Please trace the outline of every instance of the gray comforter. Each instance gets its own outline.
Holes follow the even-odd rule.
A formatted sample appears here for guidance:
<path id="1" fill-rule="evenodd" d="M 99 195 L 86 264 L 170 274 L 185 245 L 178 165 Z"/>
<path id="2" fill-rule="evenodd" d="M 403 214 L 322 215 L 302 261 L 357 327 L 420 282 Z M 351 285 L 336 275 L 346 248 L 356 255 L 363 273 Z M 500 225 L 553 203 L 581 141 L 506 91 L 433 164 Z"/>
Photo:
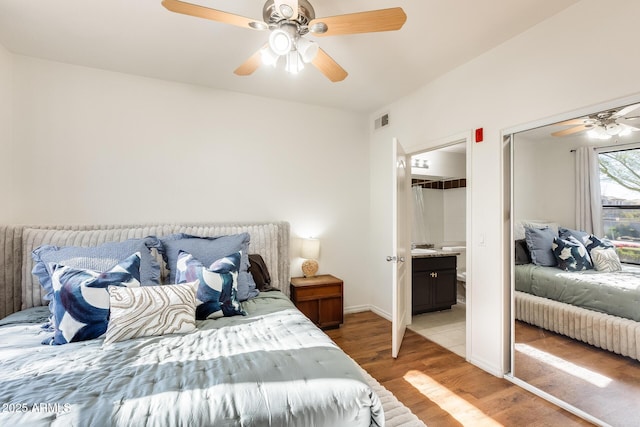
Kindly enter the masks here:
<path id="1" fill-rule="evenodd" d="M 381 402 L 362 376 L 358 366 L 291 304 L 287 297 L 278 292 L 267 292 L 244 304 L 249 315 L 200 322 L 196 333 L 134 339 L 103 348 L 102 339 L 59 346 L 45 346 L 40 344 L 46 333 L 41 331 L 38 324 L 23 322 L 42 320 L 32 317 L 44 313 L 37 309 L 11 316 L 0 329 L 0 425 L 112 426 L 365 426 L 385 424 Z"/>
<path id="2" fill-rule="evenodd" d="M 640 322 L 640 268 L 627 266 L 621 271 L 608 273 L 591 270 L 576 272 L 567 272 L 554 267 L 544 267 L 531 264 L 515 265 L 515 290 L 584 308 Z"/>

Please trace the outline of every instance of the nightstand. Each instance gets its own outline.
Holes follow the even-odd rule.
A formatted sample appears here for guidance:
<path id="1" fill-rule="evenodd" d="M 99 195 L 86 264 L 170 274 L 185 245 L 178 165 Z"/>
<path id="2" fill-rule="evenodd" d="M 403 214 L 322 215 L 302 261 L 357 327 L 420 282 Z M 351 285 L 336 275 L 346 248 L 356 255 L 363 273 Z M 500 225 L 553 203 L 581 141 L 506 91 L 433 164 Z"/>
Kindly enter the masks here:
<path id="1" fill-rule="evenodd" d="M 318 326 L 323 329 L 339 327 L 343 322 L 343 281 L 331 275 L 320 275 L 312 277 L 295 277 L 291 279 L 290 291 L 292 300 L 297 308 Z"/>

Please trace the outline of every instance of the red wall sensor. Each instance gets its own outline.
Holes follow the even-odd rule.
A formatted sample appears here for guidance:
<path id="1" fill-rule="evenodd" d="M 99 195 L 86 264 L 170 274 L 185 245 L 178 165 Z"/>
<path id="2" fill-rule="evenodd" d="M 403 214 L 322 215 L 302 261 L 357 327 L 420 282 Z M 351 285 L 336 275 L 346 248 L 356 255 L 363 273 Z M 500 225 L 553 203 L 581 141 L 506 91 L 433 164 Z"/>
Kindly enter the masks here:
<path id="1" fill-rule="evenodd" d="M 475 130 L 475 142 L 478 143 L 482 142 L 483 140 L 483 128 L 478 128 L 476 129 Z"/>

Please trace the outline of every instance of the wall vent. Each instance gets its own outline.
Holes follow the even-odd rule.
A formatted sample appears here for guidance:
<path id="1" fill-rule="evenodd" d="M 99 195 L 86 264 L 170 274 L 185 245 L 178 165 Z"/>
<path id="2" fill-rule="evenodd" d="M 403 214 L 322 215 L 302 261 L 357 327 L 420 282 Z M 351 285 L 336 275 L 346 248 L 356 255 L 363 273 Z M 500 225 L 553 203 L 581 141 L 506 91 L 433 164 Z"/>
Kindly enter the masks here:
<path id="1" fill-rule="evenodd" d="M 389 125 L 389 115 L 390 114 L 386 113 L 380 117 L 376 119 L 375 118 L 374 127 L 375 129 L 379 129 L 383 127 L 385 127 Z"/>

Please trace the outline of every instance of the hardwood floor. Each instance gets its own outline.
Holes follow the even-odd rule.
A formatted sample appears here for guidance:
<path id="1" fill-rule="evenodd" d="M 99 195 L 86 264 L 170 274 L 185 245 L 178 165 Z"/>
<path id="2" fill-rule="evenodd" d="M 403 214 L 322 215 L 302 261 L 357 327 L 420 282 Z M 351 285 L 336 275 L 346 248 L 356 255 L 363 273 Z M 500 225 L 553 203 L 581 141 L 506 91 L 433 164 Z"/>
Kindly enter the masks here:
<path id="1" fill-rule="evenodd" d="M 569 338 L 522 322 L 517 321 L 515 331 L 516 346 L 515 359 L 515 375 L 535 386 L 559 398 L 613 426 L 620 427 L 640 427 L 640 363 L 636 360 L 609 352 Z"/>
<path id="2" fill-rule="evenodd" d="M 391 322 L 369 311 L 345 315 L 345 323 L 338 329 L 326 331 L 329 336 L 348 354 L 419 417 L 428 427 L 449 426 L 583 426 L 591 424 L 526 391 L 504 379 L 495 377 L 468 363 L 462 358 L 412 331 L 407 330 L 398 359 L 391 358 Z"/>

